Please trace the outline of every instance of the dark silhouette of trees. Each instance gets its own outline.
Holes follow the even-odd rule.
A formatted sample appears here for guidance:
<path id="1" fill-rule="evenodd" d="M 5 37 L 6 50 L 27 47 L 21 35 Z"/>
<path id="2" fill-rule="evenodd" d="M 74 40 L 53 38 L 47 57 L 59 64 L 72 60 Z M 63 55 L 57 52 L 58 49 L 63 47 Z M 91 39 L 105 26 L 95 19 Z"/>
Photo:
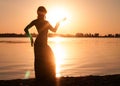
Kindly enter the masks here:
<path id="1" fill-rule="evenodd" d="M 84 33 L 77 33 L 76 32 L 75 37 L 99 37 L 99 33 L 93 33 L 95 34 L 88 33 L 82 34 Z"/>
<path id="2" fill-rule="evenodd" d="M 21 34 L 11 33 L 2 33 L 1 32 L 0 37 L 26 37 L 26 35 L 25 34 Z"/>
<path id="3" fill-rule="evenodd" d="M 48 33 L 48 37 L 53 37 L 57 36 L 62 37 L 102 37 L 111 38 L 109 37 L 115 38 L 119 38 L 120 37 L 120 33 L 112 34 L 107 34 L 102 36 L 98 33 L 93 33 L 95 34 L 89 33 L 84 33 L 86 34 L 82 33 L 76 33 L 75 35 L 69 34 L 60 34 Z M 21 34 L 11 33 L 0 33 L 0 37 L 27 37 L 26 34 L 22 34 L 21 32 Z M 35 33 L 30 34 L 34 37 L 35 37 L 38 35 Z"/>

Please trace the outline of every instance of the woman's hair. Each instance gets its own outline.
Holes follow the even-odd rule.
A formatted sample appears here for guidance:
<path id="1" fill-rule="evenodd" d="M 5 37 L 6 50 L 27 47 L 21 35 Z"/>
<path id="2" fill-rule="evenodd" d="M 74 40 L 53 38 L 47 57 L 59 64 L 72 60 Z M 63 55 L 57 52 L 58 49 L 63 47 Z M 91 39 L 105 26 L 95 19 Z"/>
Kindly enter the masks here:
<path id="1" fill-rule="evenodd" d="M 38 7 L 37 11 L 41 11 L 42 12 L 47 13 L 47 11 L 45 7 L 43 6 L 39 6 L 41 7 Z"/>

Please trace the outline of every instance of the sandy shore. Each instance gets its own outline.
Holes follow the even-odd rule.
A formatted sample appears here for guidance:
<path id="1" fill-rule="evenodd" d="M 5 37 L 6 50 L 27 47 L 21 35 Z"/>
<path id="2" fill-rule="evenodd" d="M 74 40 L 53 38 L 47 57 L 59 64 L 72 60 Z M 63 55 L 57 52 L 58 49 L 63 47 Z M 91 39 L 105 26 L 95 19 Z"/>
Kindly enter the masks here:
<path id="1" fill-rule="evenodd" d="M 111 75 L 97 76 L 88 76 L 74 77 L 65 77 L 57 78 L 58 86 L 120 86 L 120 74 L 115 74 L 117 75 Z M 35 79 L 33 78 L 30 79 L 22 79 L 8 80 L 0 80 L 0 86 L 34 86 L 39 86 L 35 84 Z M 41 84 L 42 85 L 39 85 L 40 86 L 45 86 Z"/>

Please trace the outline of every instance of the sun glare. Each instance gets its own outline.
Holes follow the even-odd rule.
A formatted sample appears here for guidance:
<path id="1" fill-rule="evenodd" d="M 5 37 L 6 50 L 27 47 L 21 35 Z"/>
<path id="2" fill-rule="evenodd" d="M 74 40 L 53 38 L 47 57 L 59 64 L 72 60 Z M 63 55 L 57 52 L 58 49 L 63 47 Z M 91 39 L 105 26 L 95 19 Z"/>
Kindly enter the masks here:
<path id="1" fill-rule="evenodd" d="M 56 23 L 56 22 L 61 21 L 64 19 L 66 20 L 61 23 L 63 25 L 67 23 L 69 18 L 70 18 L 69 14 L 64 8 L 60 8 L 56 7 L 55 8 L 50 10 L 47 15 L 47 19 L 54 27 Z"/>

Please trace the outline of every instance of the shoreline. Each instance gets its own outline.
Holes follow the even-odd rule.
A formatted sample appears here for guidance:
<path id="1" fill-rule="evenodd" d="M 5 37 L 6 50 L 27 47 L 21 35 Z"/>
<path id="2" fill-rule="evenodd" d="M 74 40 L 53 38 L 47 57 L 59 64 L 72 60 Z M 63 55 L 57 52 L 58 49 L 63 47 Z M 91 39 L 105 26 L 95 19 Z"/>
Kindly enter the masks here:
<path id="1" fill-rule="evenodd" d="M 120 74 L 116 74 L 112 75 L 106 75 L 102 76 L 98 75 L 81 76 L 77 77 L 61 77 L 56 79 L 59 84 L 59 86 L 120 86 Z M 35 83 L 35 78 L 32 78 L 28 79 L 20 79 L 6 80 L 0 80 L 0 86 L 36 86 Z M 41 86 L 43 86 L 42 83 Z"/>

